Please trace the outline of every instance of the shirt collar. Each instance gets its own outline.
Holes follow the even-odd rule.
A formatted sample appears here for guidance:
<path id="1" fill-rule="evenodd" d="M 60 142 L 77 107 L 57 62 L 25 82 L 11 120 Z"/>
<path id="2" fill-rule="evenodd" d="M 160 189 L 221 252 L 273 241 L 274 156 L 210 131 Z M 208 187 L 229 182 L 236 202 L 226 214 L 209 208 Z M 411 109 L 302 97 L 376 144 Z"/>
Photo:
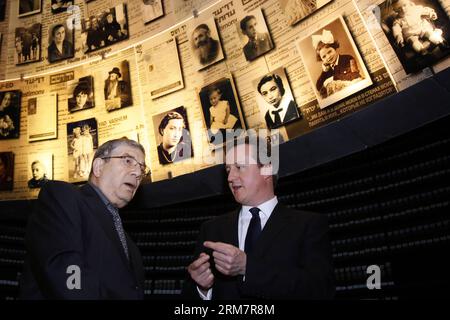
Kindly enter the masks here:
<path id="1" fill-rule="evenodd" d="M 275 115 L 271 112 L 277 110 L 281 110 L 281 112 L 279 113 L 282 123 L 287 112 L 287 110 L 291 101 L 286 97 L 288 96 L 285 92 L 285 95 L 283 96 L 278 108 L 274 108 L 272 105 L 269 109 L 269 113 L 272 120 L 275 121 Z"/>
<path id="2" fill-rule="evenodd" d="M 106 197 L 102 191 L 96 186 L 93 183 L 89 182 L 88 183 L 96 192 L 99 196 L 102 201 L 106 206 L 107 208 L 111 208 L 117 211 L 118 211 L 118 208 L 113 205 Z"/>
<path id="3" fill-rule="evenodd" d="M 264 216 L 267 220 L 271 215 L 274 209 L 278 202 L 277 198 L 275 195 L 274 197 L 267 201 L 262 203 L 261 204 L 256 206 L 260 209 L 260 214 L 264 215 Z M 243 215 L 248 215 L 252 216 L 249 210 L 255 206 L 242 206 L 242 211 L 241 211 Z"/>

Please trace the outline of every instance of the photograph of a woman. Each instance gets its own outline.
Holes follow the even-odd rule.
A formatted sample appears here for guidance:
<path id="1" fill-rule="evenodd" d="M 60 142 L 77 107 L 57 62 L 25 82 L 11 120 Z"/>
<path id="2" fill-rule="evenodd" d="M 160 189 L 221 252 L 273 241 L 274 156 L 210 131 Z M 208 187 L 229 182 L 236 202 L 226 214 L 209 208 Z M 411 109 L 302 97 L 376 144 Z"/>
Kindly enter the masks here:
<path id="1" fill-rule="evenodd" d="M 50 37 L 49 42 L 50 44 L 48 48 L 48 58 L 49 62 L 54 62 L 59 61 L 70 58 L 74 57 L 73 34 L 73 28 L 69 28 L 63 24 L 57 24 L 50 28 L 51 32 L 48 33 Z"/>

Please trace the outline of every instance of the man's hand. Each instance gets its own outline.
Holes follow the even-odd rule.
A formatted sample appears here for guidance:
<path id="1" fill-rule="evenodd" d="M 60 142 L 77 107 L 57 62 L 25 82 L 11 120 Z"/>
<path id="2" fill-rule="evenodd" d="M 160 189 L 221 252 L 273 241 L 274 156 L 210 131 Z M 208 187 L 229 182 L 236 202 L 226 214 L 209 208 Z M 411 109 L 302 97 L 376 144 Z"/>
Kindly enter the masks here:
<path id="1" fill-rule="evenodd" d="M 205 253 L 200 253 L 199 258 L 192 262 L 188 267 L 188 271 L 191 277 L 197 284 L 199 288 L 203 291 L 208 291 L 212 286 L 214 282 L 214 276 L 212 272 L 211 272 L 209 260 L 210 256 Z"/>
<path id="2" fill-rule="evenodd" d="M 246 267 L 246 256 L 245 252 L 234 246 L 226 243 L 218 242 L 205 241 L 204 246 L 213 250 L 213 255 L 216 269 L 223 274 L 228 276 L 245 275 Z"/>

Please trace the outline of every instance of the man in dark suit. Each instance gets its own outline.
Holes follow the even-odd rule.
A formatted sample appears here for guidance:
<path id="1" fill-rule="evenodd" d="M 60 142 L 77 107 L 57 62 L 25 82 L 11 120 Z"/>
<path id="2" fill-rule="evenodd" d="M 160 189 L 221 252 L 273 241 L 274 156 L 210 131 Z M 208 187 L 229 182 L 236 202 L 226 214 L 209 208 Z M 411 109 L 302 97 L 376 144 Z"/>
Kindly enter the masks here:
<path id="1" fill-rule="evenodd" d="M 186 298 L 209 299 L 219 300 L 224 299 L 328 299 L 334 296 L 333 271 L 327 221 L 324 215 L 301 211 L 294 211 L 280 204 L 274 194 L 273 162 L 263 161 L 268 156 L 266 140 L 247 139 L 238 141 L 235 146 L 226 149 L 226 168 L 229 186 L 236 201 L 243 205 L 238 211 L 220 216 L 203 224 L 200 233 L 195 252 L 195 259 L 188 267 L 189 276 L 184 288 L 183 293 Z"/>
<path id="2" fill-rule="evenodd" d="M 268 33 L 264 33 L 258 32 L 256 27 L 257 23 L 256 17 L 253 15 L 248 15 L 243 18 L 240 22 L 240 26 L 242 33 L 248 37 L 248 41 L 243 48 L 243 51 L 247 61 L 251 61 L 263 54 L 264 54 L 273 48 L 273 44 L 271 39 Z"/>
<path id="3" fill-rule="evenodd" d="M 42 188 L 33 213 L 29 221 L 25 241 L 28 250 L 20 286 L 22 299 L 143 299 L 144 274 L 141 256 L 139 250 L 123 229 L 118 210 L 126 205 L 133 197 L 142 179 L 149 172 L 144 163 L 145 155 L 143 147 L 135 141 L 123 138 L 109 141 L 99 147 L 94 157 L 89 182 L 80 188 L 61 181 L 50 181 Z"/>

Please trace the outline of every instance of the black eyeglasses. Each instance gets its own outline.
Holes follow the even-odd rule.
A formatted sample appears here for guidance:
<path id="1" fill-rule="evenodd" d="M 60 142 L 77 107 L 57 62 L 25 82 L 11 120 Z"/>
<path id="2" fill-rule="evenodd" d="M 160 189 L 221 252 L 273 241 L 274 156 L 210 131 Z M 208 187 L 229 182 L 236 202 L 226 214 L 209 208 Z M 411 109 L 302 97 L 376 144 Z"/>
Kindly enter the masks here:
<path id="1" fill-rule="evenodd" d="M 113 156 L 103 157 L 100 159 L 122 159 L 123 164 L 128 168 L 130 169 L 135 168 L 138 164 L 140 168 L 142 173 L 141 175 L 137 176 L 138 179 L 142 179 L 147 176 L 151 173 L 150 168 L 149 168 L 144 164 L 137 161 L 134 157 L 130 156 L 124 156 Z"/>

